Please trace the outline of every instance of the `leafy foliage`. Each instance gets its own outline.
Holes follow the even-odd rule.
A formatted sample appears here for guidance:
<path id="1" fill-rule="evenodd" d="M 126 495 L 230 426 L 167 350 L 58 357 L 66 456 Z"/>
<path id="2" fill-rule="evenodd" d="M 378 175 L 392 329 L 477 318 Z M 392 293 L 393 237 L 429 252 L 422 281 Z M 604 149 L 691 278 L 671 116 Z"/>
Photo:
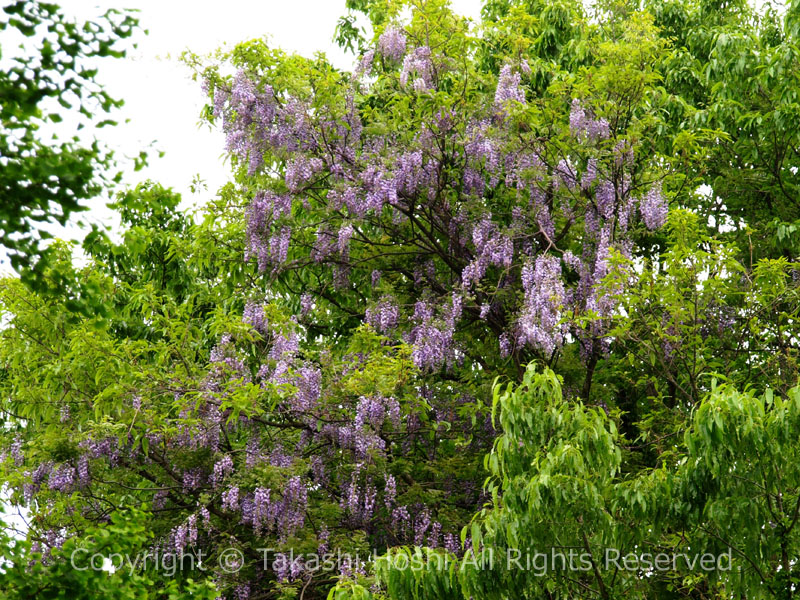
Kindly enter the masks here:
<path id="1" fill-rule="evenodd" d="M 44 249 L 42 241 L 50 236 L 37 225 L 54 221 L 64 226 L 73 213 L 87 208 L 81 202 L 98 194 L 110 179 L 108 172 L 113 165 L 111 154 L 104 151 L 96 140 L 88 145 L 74 132 L 69 140 L 61 141 L 52 133 L 47 137 L 54 124 L 96 128 L 115 124 L 105 116 L 123 103 L 108 95 L 95 81 L 97 59 L 107 57 L 120 58 L 126 55 L 121 43 L 133 34 L 138 22 L 129 14 L 112 9 L 99 19 L 79 24 L 67 18 L 56 4 L 31 0 L 19 0 L 3 6 L 0 28 L 4 35 L 5 60 L 9 66 L 0 73 L 0 161 L 0 244 L 9 251 L 12 267 L 26 269 L 24 277 L 42 288 L 46 261 L 38 263 L 36 258 Z M 19 51 L 9 52 L 10 44 L 22 39 Z"/>
<path id="2" fill-rule="evenodd" d="M 60 245 L 49 275 L 91 291 L 93 314 L 75 313 L 82 298 L 47 296 L 8 278 L 0 288 L 4 478 L 15 502 L 33 511 L 32 541 L 81 538 L 123 510 L 148 508 L 154 544 L 216 565 L 230 547 L 242 553 L 234 571 L 216 568 L 208 575 L 226 598 L 433 598 L 792 597 L 797 573 L 798 278 L 795 216 L 792 207 L 792 83 L 770 79 L 796 70 L 794 5 L 783 22 L 769 8 L 757 13 L 739 2 L 555 2 L 492 0 L 485 3 L 480 24 L 470 25 L 441 1 L 357 0 L 339 25 L 339 42 L 361 53 L 352 74 L 335 70 L 325 59 L 290 56 L 255 39 L 211 61 L 186 55 L 209 95 L 203 118 L 225 131 L 233 178 L 195 219 L 178 211 L 179 197 L 150 182 L 117 197 L 124 228 L 119 244 L 94 230 L 83 243 L 90 263 L 77 268 Z M 607 562 L 608 552 L 727 555 L 730 567 L 699 570 L 685 561 L 663 568 Z M 516 567 L 541 550 L 573 551 L 581 569 Z M 309 556 L 334 551 L 351 559 L 317 570 Z M 356 30 L 359 15 L 367 17 L 372 31 Z M 277 559 L 290 552 L 305 558 L 287 563 Z"/>
<path id="3" fill-rule="evenodd" d="M 531 364 L 519 386 L 498 384 L 495 388 L 495 406 L 504 431 L 486 458 L 493 503 L 476 516 L 471 528 L 475 553 L 460 560 L 435 553 L 420 556 L 417 570 L 401 568 L 406 564 L 390 554 L 378 572 L 392 598 L 458 597 L 505 598 L 512 592 L 523 597 L 648 597 L 677 594 L 695 597 L 716 597 L 733 594 L 757 598 L 789 597 L 796 583 L 797 511 L 800 501 L 798 473 L 790 457 L 797 453 L 797 428 L 800 423 L 800 388 L 791 388 L 786 398 L 778 398 L 769 390 L 762 396 L 739 392 L 729 385 L 715 386 L 697 407 L 680 444 L 657 468 L 632 473 L 624 468 L 627 449 L 614 424 L 602 410 L 563 403 L 559 380 L 551 370 L 540 373 Z M 703 554 L 710 568 L 698 567 Z"/>
<path id="4" fill-rule="evenodd" d="M 142 573 L 129 567 L 134 560 L 149 560 L 154 572 L 160 564 L 154 554 L 146 558 L 147 544 L 152 536 L 147 527 L 148 513 L 132 510 L 115 513 L 110 523 L 88 530 L 81 540 L 73 539 L 67 540 L 62 547 L 48 552 L 46 558 L 38 548 L 23 540 L 11 540 L 3 531 L 0 545 L 3 568 L 0 572 L 0 596 L 5 600 L 19 600 L 31 598 L 63 598 L 92 599 L 101 598 L 140 599 L 158 597 L 174 600 L 187 597 L 210 600 L 216 597 L 216 591 L 211 585 L 196 582 L 190 578 L 172 578 L 164 581 L 159 574 Z M 157 579 L 161 588 L 155 592 L 154 585 Z M 164 563 L 173 572 L 175 566 Z"/>

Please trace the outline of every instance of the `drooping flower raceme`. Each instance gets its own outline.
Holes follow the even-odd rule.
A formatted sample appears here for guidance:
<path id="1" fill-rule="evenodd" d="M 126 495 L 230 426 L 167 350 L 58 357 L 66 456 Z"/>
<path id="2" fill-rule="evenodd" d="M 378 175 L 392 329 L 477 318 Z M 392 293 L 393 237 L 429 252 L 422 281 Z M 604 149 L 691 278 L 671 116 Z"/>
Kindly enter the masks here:
<path id="1" fill-rule="evenodd" d="M 546 255 L 537 257 L 533 264 L 529 263 L 522 267 L 522 284 L 524 292 L 524 300 L 523 309 L 517 324 L 517 346 L 530 345 L 548 355 L 563 344 L 567 329 L 565 324 L 560 322 L 566 296 L 565 289 L 561 275 L 561 264 L 558 258 Z"/>
<path id="2" fill-rule="evenodd" d="M 400 61 L 406 53 L 406 37 L 404 31 L 398 27 L 393 26 L 386 29 L 381 35 L 378 40 L 378 52 L 386 59 L 394 61 Z"/>
<path id="3" fill-rule="evenodd" d="M 648 229 L 654 230 L 663 226 L 666 222 L 668 207 L 667 202 L 663 195 L 659 186 L 655 186 L 648 190 L 640 202 L 640 209 L 643 220 Z"/>

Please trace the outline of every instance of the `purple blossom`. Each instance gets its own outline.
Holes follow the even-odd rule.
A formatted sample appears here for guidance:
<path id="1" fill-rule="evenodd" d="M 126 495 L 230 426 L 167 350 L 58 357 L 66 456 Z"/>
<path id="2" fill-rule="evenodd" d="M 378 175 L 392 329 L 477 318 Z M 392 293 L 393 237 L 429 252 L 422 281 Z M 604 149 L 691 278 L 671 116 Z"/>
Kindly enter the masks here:
<path id="1" fill-rule="evenodd" d="M 259 303 L 249 301 L 245 304 L 242 321 L 252 326 L 254 330 L 265 336 L 268 332 L 268 321 L 267 321 L 263 305 Z"/>
<path id="2" fill-rule="evenodd" d="M 604 219 L 609 219 L 613 216 L 616 206 L 617 195 L 614 185 L 610 181 L 603 180 L 597 187 L 595 194 L 595 201 L 598 214 Z"/>
<path id="3" fill-rule="evenodd" d="M 367 430 L 359 429 L 353 429 L 351 432 L 352 435 L 351 442 L 352 447 L 356 456 L 360 460 L 364 460 L 374 454 L 382 455 L 385 450 L 385 442 L 381 437 L 374 433 Z"/>
<path id="4" fill-rule="evenodd" d="M 226 368 L 241 376 L 245 379 L 249 379 L 249 373 L 244 362 L 235 356 L 235 349 L 230 334 L 224 334 L 218 343 L 212 350 L 209 357 L 209 361 L 213 364 L 215 363 L 220 367 Z"/>
<path id="5" fill-rule="evenodd" d="M 411 330 L 408 341 L 413 344 L 412 359 L 415 365 L 422 370 L 435 370 L 447 362 L 452 353 L 453 329 L 446 323 L 436 323 L 431 319 L 422 322 Z"/>
<path id="6" fill-rule="evenodd" d="M 425 534 L 431 524 L 430 514 L 427 508 L 425 508 L 416 516 L 414 523 L 414 544 L 418 546 L 422 546 L 424 542 Z"/>
<path id="7" fill-rule="evenodd" d="M 204 506 L 200 508 L 199 513 L 202 520 L 203 525 L 206 529 L 210 529 L 210 514 L 208 508 Z"/>
<path id="8" fill-rule="evenodd" d="M 226 144 L 228 151 L 242 162 L 248 164 L 248 174 L 254 174 L 261 165 L 263 152 L 259 143 L 251 134 L 254 122 L 267 122 L 273 120 L 276 110 L 272 88 L 266 85 L 263 92 L 258 92 L 254 84 L 244 71 L 239 71 L 235 77 L 229 94 L 217 86 L 214 101 L 214 114 L 223 118 L 223 130 L 226 135 Z"/>
<path id="9" fill-rule="evenodd" d="M 213 104 L 213 116 L 216 118 L 222 117 L 224 109 L 230 98 L 230 92 L 219 86 L 214 87 Z"/>
<path id="10" fill-rule="evenodd" d="M 269 457 L 269 463 L 273 466 L 283 468 L 290 468 L 294 460 L 293 456 L 287 454 L 281 446 L 276 446 L 270 454 Z"/>
<path id="11" fill-rule="evenodd" d="M 431 60 L 431 50 L 426 46 L 422 46 L 416 48 L 405 57 L 400 77 L 400 82 L 403 87 L 408 85 L 409 76 L 414 72 L 418 76 L 414 79 L 420 81 L 420 85 L 425 89 L 433 89 L 433 64 Z M 414 88 L 417 89 L 417 84 Z"/>
<path id="12" fill-rule="evenodd" d="M 241 516 L 240 523 L 243 524 L 248 524 L 252 526 L 254 517 L 254 503 L 252 495 L 246 495 L 242 497 L 240 505 Z"/>
<path id="13" fill-rule="evenodd" d="M 370 49 L 361 57 L 354 73 L 355 77 L 359 77 L 363 74 L 368 74 L 371 72 L 376 52 L 374 49 Z"/>
<path id="14" fill-rule="evenodd" d="M 44 479 L 48 477 L 51 473 L 53 469 L 52 462 L 46 461 L 37 466 L 31 476 L 33 484 L 37 486 L 44 482 Z"/>
<path id="15" fill-rule="evenodd" d="M 401 534 L 408 530 L 411 519 L 407 507 L 403 506 L 398 506 L 392 512 L 392 526 L 398 534 Z"/>
<path id="16" fill-rule="evenodd" d="M 289 561 L 285 554 L 276 554 L 276 558 L 272 563 L 272 567 L 279 582 L 283 582 L 288 581 L 289 575 Z"/>
<path id="17" fill-rule="evenodd" d="M 198 534 L 197 521 L 197 517 L 194 513 L 188 517 L 186 528 L 187 532 L 187 540 L 190 545 L 193 545 L 197 543 Z"/>
<path id="18" fill-rule="evenodd" d="M 582 265 L 581 260 L 570 251 L 568 250 L 563 253 L 562 257 L 562 261 L 568 266 L 574 270 L 579 271 Z"/>
<path id="19" fill-rule="evenodd" d="M 363 504 L 361 512 L 361 517 L 362 521 L 365 525 L 369 523 L 373 517 L 377 496 L 377 490 L 371 483 L 366 485 L 363 497 Z"/>
<path id="20" fill-rule="evenodd" d="M 300 303 L 301 311 L 301 316 L 307 316 L 311 311 L 313 309 L 314 303 L 313 297 L 309 293 L 304 293 L 301 297 Z"/>
<path id="21" fill-rule="evenodd" d="M 79 484 L 81 487 L 85 487 L 89 485 L 90 481 L 89 462 L 88 455 L 87 457 L 85 454 L 80 456 L 78 460 L 77 471 Z"/>
<path id="22" fill-rule="evenodd" d="M 27 484 L 27 483 L 23 485 L 23 496 L 25 503 L 29 504 L 33 501 L 34 495 L 39 491 L 39 486 L 35 484 Z"/>
<path id="23" fill-rule="evenodd" d="M 296 580 L 300 576 L 304 569 L 303 561 L 302 557 L 298 557 L 290 561 L 289 572 L 289 580 Z"/>
<path id="24" fill-rule="evenodd" d="M 212 484 L 216 487 L 220 485 L 226 476 L 233 472 L 233 461 L 230 455 L 226 455 L 216 463 L 213 468 Z"/>
<path id="25" fill-rule="evenodd" d="M 270 238 L 269 252 L 270 260 L 274 265 L 279 265 L 287 261 L 288 251 L 291 235 L 291 228 L 287 226 L 288 227 L 283 227 Z M 260 271 L 265 269 L 261 269 L 261 264 L 259 265 Z"/>
<path id="26" fill-rule="evenodd" d="M 271 360 L 286 360 L 293 357 L 298 352 L 299 346 L 299 342 L 296 332 L 291 331 L 282 331 L 274 336 L 273 345 L 268 355 Z"/>
<path id="27" fill-rule="evenodd" d="M 423 164 L 423 153 L 420 149 L 403 153 L 398 157 L 395 165 L 394 176 L 394 184 L 398 192 L 410 195 L 415 194 L 427 178 L 426 170 Z"/>
<path id="28" fill-rule="evenodd" d="M 387 509 L 391 510 L 395 503 L 397 491 L 396 490 L 396 481 L 393 475 L 389 474 L 386 479 L 386 483 L 384 493 L 384 501 L 386 505 Z"/>
<path id="29" fill-rule="evenodd" d="M 338 244 L 338 237 L 324 225 L 321 225 L 316 234 L 316 241 L 312 250 L 311 255 L 312 260 L 320 262 L 335 252 Z"/>
<path id="30" fill-rule="evenodd" d="M 609 138 L 611 133 L 608 121 L 604 119 L 594 119 L 587 113 L 578 99 L 573 99 L 571 107 L 570 118 L 570 129 L 572 134 L 580 138 L 585 138 L 591 141 L 603 140 Z"/>
<path id="31" fill-rule="evenodd" d="M 653 185 L 640 201 L 640 210 L 643 221 L 648 229 L 653 230 L 657 229 L 663 226 L 666 222 L 668 210 L 668 205 L 666 200 L 663 196 L 660 186 Z"/>
<path id="32" fill-rule="evenodd" d="M 238 511 L 239 507 L 239 490 L 238 486 L 232 486 L 221 495 L 222 503 L 222 508 L 234 512 Z"/>
<path id="33" fill-rule="evenodd" d="M 634 158 L 633 148 L 631 144 L 625 140 L 619 140 L 615 146 L 614 150 L 615 156 L 615 163 L 617 167 L 621 167 L 633 164 Z"/>
<path id="34" fill-rule="evenodd" d="M 168 495 L 168 491 L 164 489 L 159 489 L 154 493 L 152 503 L 153 509 L 159 510 L 164 508 Z"/>
<path id="35" fill-rule="evenodd" d="M 376 306 L 367 309 L 365 315 L 365 321 L 373 327 L 378 333 L 386 333 L 392 330 L 397 326 L 399 315 L 399 310 L 396 303 L 388 296 L 381 299 Z"/>
<path id="36" fill-rule="evenodd" d="M 456 537 L 456 536 L 451 533 L 447 533 L 444 537 L 444 546 L 447 551 L 455 555 L 459 555 L 461 549 Z"/>
<path id="37" fill-rule="evenodd" d="M 346 259 L 349 254 L 349 250 L 350 240 L 354 232 L 354 228 L 350 223 L 341 227 L 338 236 L 338 249 L 341 256 Z"/>
<path id="38" fill-rule="evenodd" d="M 329 547 L 328 543 L 329 539 L 329 532 L 324 523 L 319 532 L 317 537 L 319 542 L 317 552 L 321 556 L 325 555 L 329 551 Z"/>
<path id="39" fill-rule="evenodd" d="M 379 53 L 388 60 L 397 61 L 401 60 L 405 54 L 406 48 L 406 39 L 405 32 L 400 28 L 395 26 L 391 26 L 384 31 L 379 38 L 377 46 Z"/>
<path id="40" fill-rule="evenodd" d="M 581 102 L 577 98 L 572 101 L 570 114 L 569 118 L 570 122 L 570 129 L 573 135 L 577 135 L 582 134 L 585 128 L 586 114 L 582 106 Z"/>
<path id="41" fill-rule="evenodd" d="M 558 164 L 555 169 L 553 181 L 556 188 L 562 183 L 569 189 L 572 190 L 576 188 L 577 184 L 577 177 L 574 168 L 567 159 L 562 159 Z"/>
<path id="42" fill-rule="evenodd" d="M 305 513 L 308 501 L 307 494 L 307 489 L 299 477 L 292 477 L 286 484 L 281 504 L 278 508 L 276 517 L 277 525 L 283 539 L 289 537 L 303 526 L 305 519 Z"/>
<path id="43" fill-rule="evenodd" d="M 499 340 L 500 355 L 504 358 L 508 357 L 511 353 L 512 349 L 510 337 L 505 331 L 504 333 L 500 335 Z"/>
<path id="44" fill-rule="evenodd" d="M 475 248 L 475 258 L 462 270 L 462 283 L 465 289 L 480 281 L 485 275 L 489 266 L 493 265 L 503 267 L 511 266 L 514 253 L 513 242 L 510 237 L 501 233 L 498 228 L 491 220 L 491 214 L 478 221 L 473 227 L 472 238 Z"/>
<path id="45" fill-rule="evenodd" d="M 590 158 L 587 163 L 587 167 L 582 177 L 580 182 L 581 188 L 585 190 L 589 190 L 591 186 L 597 178 L 597 159 L 593 158 Z"/>
<path id="46" fill-rule="evenodd" d="M 181 556 L 187 544 L 187 527 L 182 523 L 172 530 L 172 544 L 175 551 Z"/>
<path id="47" fill-rule="evenodd" d="M 587 123 L 586 133 L 590 140 L 601 140 L 608 139 L 611 135 L 609 123 L 605 118 L 601 118 L 599 119 L 592 120 Z"/>
<path id="48" fill-rule="evenodd" d="M 354 424 L 356 428 L 361 428 L 368 424 L 372 426 L 376 430 L 380 429 L 385 417 L 386 412 L 383 401 L 380 397 L 362 397 L 359 400 Z"/>
<path id="49" fill-rule="evenodd" d="M 254 498 L 253 519 L 253 527 L 256 535 L 260 536 L 264 527 L 269 528 L 274 517 L 274 511 L 271 505 L 270 500 L 271 490 L 260 487 L 255 490 Z"/>
<path id="50" fill-rule="evenodd" d="M 193 468 L 183 472 L 182 480 L 184 492 L 199 488 L 201 484 L 203 475 L 201 468 Z"/>
<path id="51" fill-rule="evenodd" d="M 18 434 L 15 438 L 11 445 L 10 453 L 14 461 L 15 466 L 20 467 L 24 462 L 24 454 L 22 450 L 23 442 L 22 438 Z"/>
<path id="52" fill-rule="evenodd" d="M 328 480 L 327 478 L 325 465 L 322 458 L 319 456 L 313 456 L 311 459 L 311 469 L 313 478 L 315 482 L 321 485 L 325 485 Z"/>
<path id="53" fill-rule="evenodd" d="M 434 522 L 431 526 L 430 531 L 428 535 L 427 546 L 431 548 L 438 548 L 441 544 L 441 531 L 442 527 L 440 522 Z"/>
<path id="54" fill-rule="evenodd" d="M 291 236 L 291 229 L 286 226 L 280 227 L 274 222 L 281 217 L 290 214 L 291 208 L 291 196 L 278 196 L 271 192 L 260 191 L 256 194 L 247 210 L 247 242 L 245 248 L 245 262 L 255 257 L 260 271 L 265 272 L 270 264 L 276 266 L 285 262 L 288 252 L 288 247 Z"/>
<path id="55" fill-rule="evenodd" d="M 401 409 L 399 401 L 395 397 L 383 398 L 383 402 L 386 410 L 386 414 L 389 421 L 395 429 L 399 429 L 401 424 Z"/>
<path id="56" fill-rule="evenodd" d="M 50 471 L 48 483 L 48 487 L 52 490 L 59 491 L 63 493 L 67 493 L 73 490 L 75 482 L 76 471 L 74 467 L 65 463 Z"/>
<path id="57" fill-rule="evenodd" d="M 254 436 L 248 440 L 246 448 L 246 457 L 245 462 L 247 467 L 251 468 L 258 464 L 263 459 L 261 451 L 258 437 Z"/>
<path id="58" fill-rule="evenodd" d="M 303 366 L 297 372 L 297 377 L 294 383 L 298 390 L 292 400 L 292 407 L 298 411 L 308 411 L 313 407 L 319 398 L 321 393 L 321 372 L 318 368 L 307 366 Z"/>
<path id="59" fill-rule="evenodd" d="M 311 180 L 314 174 L 320 171 L 323 166 L 322 160 L 318 158 L 308 158 L 300 156 L 287 163 L 285 173 L 285 183 L 291 192 L 296 192 L 300 191 L 303 185 Z"/>
<path id="60" fill-rule="evenodd" d="M 495 94 L 495 105 L 502 108 L 508 101 L 518 102 L 524 104 L 526 100 L 524 91 L 520 86 L 520 74 L 512 71 L 510 65 L 506 64 L 501 69 Z"/>

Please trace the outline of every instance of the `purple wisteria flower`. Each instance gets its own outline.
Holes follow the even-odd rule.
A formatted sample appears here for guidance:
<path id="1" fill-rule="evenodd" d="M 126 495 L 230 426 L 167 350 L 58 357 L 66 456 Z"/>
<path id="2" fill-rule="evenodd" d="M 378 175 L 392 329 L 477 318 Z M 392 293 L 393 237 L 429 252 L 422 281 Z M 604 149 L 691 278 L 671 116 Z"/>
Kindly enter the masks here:
<path id="1" fill-rule="evenodd" d="M 640 211 L 643 221 L 648 229 L 653 230 L 657 229 L 663 226 L 666 222 L 668 211 L 668 204 L 662 193 L 660 186 L 652 186 L 640 201 Z"/>
<path id="2" fill-rule="evenodd" d="M 396 61 L 400 61 L 406 53 L 406 36 L 404 30 L 395 26 L 391 26 L 384 31 L 379 37 L 377 47 L 380 54 L 388 60 Z"/>
<path id="3" fill-rule="evenodd" d="M 387 333 L 392 330 L 397 326 L 399 317 L 399 308 L 392 298 L 387 296 L 381 299 L 376 306 L 367 309 L 365 313 L 365 321 L 371 325 L 378 333 Z"/>
<path id="4" fill-rule="evenodd" d="M 543 255 L 538 257 L 533 264 L 529 263 L 523 267 L 521 276 L 524 293 L 524 304 L 517 323 L 517 342 L 519 346 L 529 345 L 549 355 L 563 343 L 567 326 L 559 323 L 566 296 L 564 285 L 561 276 L 561 264 L 559 259 L 553 256 Z"/>
<path id="5" fill-rule="evenodd" d="M 506 63 L 501 69 L 495 94 L 495 104 L 498 108 L 502 108 L 507 102 L 516 102 L 524 104 L 526 100 L 524 91 L 520 84 L 521 80 L 519 72 L 512 72 L 512 67 Z"/>
<path id="6" fill-rule="evenodd" d="M 243 322 L 244 322 L 252 326 L 254 330 L 265 336 L 268 332 L 268 322 L 265 314 L 264 307 L 259 303 L 250 301 L 246 303 L 243 313 Z"/>
<path id="7" fill-rule="evenodd" d="M 593 118 L 583 107 L 582 102 L 578 99 L 573 99 L 570 114 L 570 129 L 573 135 L 593 142 L 595 141 L 608 139 L 611 135 L 610 128 L 608 121 L 602 118 L 598 119 Z"/>
<path id="8" fill-rule="evenodd" d="M 413 84 L 415 91 L 424 91 L 434 88 L 433 76 L 435 72 L 431 58 L 431 51 L 429 47 L 425 46 L 421 46 L 416 48 L 410 53 L 405 56 L 403 66 L 400 77 L 400 82 L 403 87 L 407 86 L 411 75 L 416 74 Z"/>
<path id="9" fill-rule="evenodd" d="M 234 486 L 222 493 L 222 508 L 234 512 L 239 510 L 239 490 L 238 486 Z"/>

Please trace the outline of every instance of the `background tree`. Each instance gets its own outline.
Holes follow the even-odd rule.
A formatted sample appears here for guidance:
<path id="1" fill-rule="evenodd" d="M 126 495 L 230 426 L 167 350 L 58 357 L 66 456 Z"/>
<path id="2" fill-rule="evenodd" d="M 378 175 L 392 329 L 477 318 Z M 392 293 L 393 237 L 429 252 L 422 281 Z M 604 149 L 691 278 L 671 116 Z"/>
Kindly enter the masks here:
<path id="1" fill-rule="evenodd" d="M 99 58 L 125 56 L 124 42 L 136 29 L 137 21 L 128 13 L 110 9 L 103 17 L 80 24 L 65 16 L 56 4 L 29 0 L 4 3 L 0 25 L 3 36 L 3 57 L 8 65 L 0 74 L 0 161 L 0 243 L 8 252 L 13 268 L 24 270 L 23 278 L 40 286 L 47 285 L 41 277 L 47 263 L 36 261 L 46 247 L 41 242 L 50 236 L 38 225 L 50 222 L 65 225 L 73 213 L 87 209 L 82 201 L 95 197 L 117 176 L 112 174 L 112 156 L 95 140 L 80 139 L 76 129 L 101 127 L 115 124 L 109 117 L 122 102 L 109 96 L 95 80 Z M 70 139 L 61 142 L 54 132 L 65 127 Z M 21 44 L 21 49 L 12 48 L 12 44 Z"/>
<path id="2" fill-rule="evenodd" d="M 539 374 L 531 364 L 519 386 L 504 383 L 495 387 L 495 404 L 503 431 L 487 459 L 493 503 L 477 515 L 471 526 L 473 547 L 462 561 L 438 551 L 397 548 L 379 564 L 378 571 L 392 598 L 450 598 L 569 597 L 592 598 L 662 597 L 720 598 L 732 593 L 753 598 L 792 598 L 798 577 L 796 564 L 799 495 L 797 470 L 789 457 L 797 455 L 800 390 L 792 387 L 785 398 L 739 392 L 727 384 L 718 386 L 698 404 L 677 451 L 653 469 L 632 472 L 626 464 L 629 452 L 613 421 L 600 409 L 563 401 L 558 377 L 549 369 Z M 431 568 L 402 569 L 414 559 Z"/>

